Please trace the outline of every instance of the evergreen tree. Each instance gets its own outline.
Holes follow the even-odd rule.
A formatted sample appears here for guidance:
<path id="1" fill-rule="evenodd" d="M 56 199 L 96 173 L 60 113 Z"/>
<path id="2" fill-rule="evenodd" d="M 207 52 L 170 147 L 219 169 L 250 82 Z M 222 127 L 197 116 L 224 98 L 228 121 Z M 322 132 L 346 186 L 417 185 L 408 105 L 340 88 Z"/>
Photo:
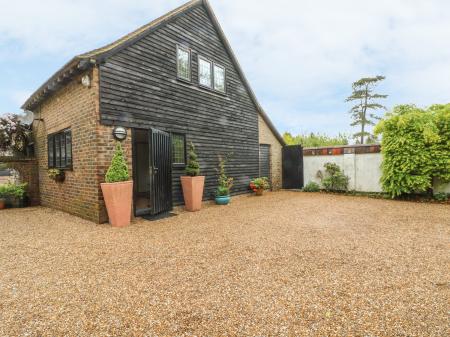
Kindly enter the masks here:
<path id="1" fill-rule="evenodd" d="M 110 167 L 109 167 L 105 176 L 105 180 L 107 183 L 122 182 L 129 180 L 129 175 L 128 168 L 122 147 L 120 142 L 117 141 L 115 151 Z"/>
<path id="2" fill-rule="evenodd" d="M 197 155 L 195 151 L 195 148 L 192 142 L 190 142 L 188 154 L 188 162 L 186 168 L 186 174 L 189 176 L 198 176 L 200 173 L 200 169 L 199 164 L 197 159 Z"/>
<path id="3" fill-rule="evenodd" d="M 372 77 L 362 78 L 352 84 L 352 94 L 345 100 L 348 102 L 356 101 L 356 104 L 349 110 L 353 121 L 350 126 L 360 126 L 361 130 L 353 135 L 361 145 L 365 143 L 365 138 L 370 142 L 374 142 L 374 136 L 367 130 L 367 126 L 371 125 L 375 125 L 375 120 L 381 119 L 376 114 L 371 112 L 380 109 L 387 109 L 376 100 L 380 99 L 387 98 L 387 95 L 373 93 L 374 89 L 379 82 L 386 78 L 383 76 Z"/>

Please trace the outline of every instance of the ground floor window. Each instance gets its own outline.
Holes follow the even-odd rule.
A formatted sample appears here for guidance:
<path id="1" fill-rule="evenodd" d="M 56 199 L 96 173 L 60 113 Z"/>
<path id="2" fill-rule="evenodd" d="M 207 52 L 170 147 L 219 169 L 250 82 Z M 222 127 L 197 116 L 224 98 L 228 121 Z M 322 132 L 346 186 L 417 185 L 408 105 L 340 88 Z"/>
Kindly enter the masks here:
<path id="1" fill-rule="evenodd" d="M 70 129 L 66 129 L 57 133 L 52 134 L 48 136 L 48 168 L 57 168 L 66 169 L 72 167 L 72 138 Z"/>
<path id="2" fill-rule="evenodd" d="M 179 166 L 184 166 L 186 163 L 186 147 L 185 136 L 186 135 L 173 133 L 172 136 L 172 162 L 174 166 L 178 165 Z"/>

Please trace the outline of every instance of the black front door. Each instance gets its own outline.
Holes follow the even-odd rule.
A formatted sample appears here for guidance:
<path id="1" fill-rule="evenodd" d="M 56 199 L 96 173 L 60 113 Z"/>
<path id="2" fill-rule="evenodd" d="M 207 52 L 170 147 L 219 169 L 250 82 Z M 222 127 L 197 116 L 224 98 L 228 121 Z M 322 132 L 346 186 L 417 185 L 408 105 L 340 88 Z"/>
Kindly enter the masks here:
<path id="1" fill-rule="evenodd" d="M 150 174 L 151 210 L 151 214 L 155 215 L 172 210 L 172 174 L 171 170 L 172 166 L 171 143 L 171 139 L 170 134 L 156 129 L 151 129 L 149 133 L 149 145 L 150 156 L 149 154 L 150 168 L 149 170 Z"/>

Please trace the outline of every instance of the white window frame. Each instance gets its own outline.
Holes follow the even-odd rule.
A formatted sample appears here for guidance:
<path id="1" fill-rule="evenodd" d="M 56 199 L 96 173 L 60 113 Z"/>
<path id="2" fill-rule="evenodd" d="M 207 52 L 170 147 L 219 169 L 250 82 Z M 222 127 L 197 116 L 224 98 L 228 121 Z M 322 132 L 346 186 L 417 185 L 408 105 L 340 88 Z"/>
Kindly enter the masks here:
<path id="1" fill-rule="evenodd" d="M 213 65 L 212 69 L 213 75 L 213 86 L 214 90 L 220 93 L 226 94 L 227 89 L 226 88 L 226 68 L 220 64 L 214 62 Z M 224 81 L 223 86 L 224 86 L 223 91 L 221 90 L 216 89 L 215 80 L 215 67 L 219 67 L 219 68 L 223 69 L 224 76 L 223 81 Z"/>
<path id="2" fill-rule="evenodd" d="M 198 55 L 198 82 L 199 86 L 205 88 L 210 89 L 212 90 L 214 86 L 213 67 L 213 61 L 212 61 L 207 58 L 200 55 Z M 210 86 L 203 84 L 199 81 L 201 80 L 200 73 L 200 62 L 203 61 L 209 63 L 210 67 Z"/>
<path id="3" fill-rule="evenodd" d="M 192 81 L 192 54 L 190 49 L 186 47 L 177 44 L 176 53 L 176 64 L 177 78 L 180 80 L 190 82 Z M 188 64 L 189 74 L 189 78 L 187 78 L 180 76 L 179 65 L 179 51 L 187 52 L 188 54 Z"/>

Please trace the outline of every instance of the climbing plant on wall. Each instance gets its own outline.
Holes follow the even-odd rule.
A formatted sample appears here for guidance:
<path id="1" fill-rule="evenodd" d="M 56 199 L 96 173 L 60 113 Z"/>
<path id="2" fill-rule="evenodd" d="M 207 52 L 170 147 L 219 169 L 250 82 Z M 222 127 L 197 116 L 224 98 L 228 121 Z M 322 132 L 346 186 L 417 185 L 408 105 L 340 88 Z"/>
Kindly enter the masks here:
<path id="1" fill-rule="evenodd" d="M 381 182 L 384 190 L 390 194 L 393 198 L 401 195 L 424 192 L 432 188 L 433 178 L 438 178 L 445 182 L 450 181 L 450 104 L 444 105 L 434 105 L 426 109 L 422 109 L 412 105 L 401 105 L 397 106 L 381 120 L 374 130 L 377 135 L 382 134 L 382 153 L 383 157 Z"/>

